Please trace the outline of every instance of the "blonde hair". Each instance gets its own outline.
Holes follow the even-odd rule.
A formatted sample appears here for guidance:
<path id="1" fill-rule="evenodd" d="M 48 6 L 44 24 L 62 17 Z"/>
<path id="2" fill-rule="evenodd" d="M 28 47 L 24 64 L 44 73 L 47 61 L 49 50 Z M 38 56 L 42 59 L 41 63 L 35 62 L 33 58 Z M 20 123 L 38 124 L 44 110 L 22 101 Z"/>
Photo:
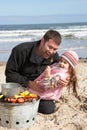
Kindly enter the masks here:
<path id="1" fill-rule="evenodd" d="M 68 86 L 69 89 L 72 87 L 74 95 L 77 96 L 77 85 L 78 87 L 77 79 L 76 70 L 70 65 L 69 69 L 70 79 L 68 84 L 69 88 Z"/>

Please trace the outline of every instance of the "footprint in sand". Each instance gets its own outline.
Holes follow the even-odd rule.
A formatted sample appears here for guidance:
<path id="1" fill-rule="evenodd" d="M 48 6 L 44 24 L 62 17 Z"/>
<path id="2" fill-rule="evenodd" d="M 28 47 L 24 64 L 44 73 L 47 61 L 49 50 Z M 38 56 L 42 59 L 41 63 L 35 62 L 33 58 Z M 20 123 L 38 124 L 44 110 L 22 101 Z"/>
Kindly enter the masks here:
<path id="1" fill-rule="evenodd" d="M 66 126 L 62 126 L 64 127 L 60 130 L 80 130 L 81 129 L 80 126 L 73 123 L 70 123 L 66 124 Z"/>
<path id="2" fill-rule="evenodd" d="M 87 114 L 87 97 L 82 97 L 81 100 L 80 110 L 86 112 Z"/>

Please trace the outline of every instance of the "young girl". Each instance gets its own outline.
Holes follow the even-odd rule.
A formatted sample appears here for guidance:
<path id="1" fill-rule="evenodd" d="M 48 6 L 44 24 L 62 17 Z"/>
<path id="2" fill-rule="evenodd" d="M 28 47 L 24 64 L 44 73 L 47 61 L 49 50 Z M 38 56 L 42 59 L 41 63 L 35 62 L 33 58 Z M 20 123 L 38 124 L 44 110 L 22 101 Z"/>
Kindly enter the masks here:
<path id="1" fill-rule="evenodd" d="M 35 79 L 36 83 L 37 81 L 42 85 L 40 86 L 45 88 L 44 92 L 41 92 L 35 91 L 29 88 L 27 88 L 29 91 L 34 93 L 40 96 L 41 99 L 39 105 L 38 112 L 45 114 L 50 114 L 54 112 L 55 110 L 55 104 L 54 100 L 56 100 L 60 98 L 61 96 L 62 89 L 65 85 L 68 89 L 71 87 L 73 88 L 73 91 L 76 97 L 77 93 L 76 89 L 77 83 L 77 79 L 75 71 L 75 66 L 77 65 L 78 61 L 78 54 L 77 56 L 76 52 L 72 51 L 67 51 L 65 52 L 61 55 L 59 63 L 55 63 L 48 67 L 47 68 L 40 76 Z"/>
<path id="2" fill-rule="evenodd" d="M 45 71 L 37 78 L 34 80 L 37 81 L 45 88 L 45 91 L 41 93 L 39 93 L 30 89 L 28 90 L 40 96 L 41 99 L 45 101 L 46 100 L 51 100 L 51 101 L 59 99 L 61 95 L 62 89 L 65 85 L 68 89 L 71 87 L 73 87 L 73 91 L 76 97 L 77 93 L 76 88 L 77 83 L 77 79 L 75 71 L 75 66 L 76 66 L 78 62 L 78 58 L 79 59 L 77 54 L 75 53 L 77 52 L 71 51 L 67 51 L 63 53 L 60 58 L 60 61 L 57 63 L 52 64 L 52 65 L 47 67 Z"/>

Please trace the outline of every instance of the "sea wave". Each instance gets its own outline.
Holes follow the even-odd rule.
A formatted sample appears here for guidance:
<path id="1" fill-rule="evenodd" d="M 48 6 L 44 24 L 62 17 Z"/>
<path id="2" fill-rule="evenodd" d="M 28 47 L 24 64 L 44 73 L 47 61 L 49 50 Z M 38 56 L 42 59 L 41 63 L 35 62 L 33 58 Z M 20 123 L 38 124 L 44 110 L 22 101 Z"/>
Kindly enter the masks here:
<path id="1" fill-rule="evenodd" d="M 70 38 L 77 39 L 75 38 L 80 39 L 87 39 L 87 28 L 78 29 L 74 28 L 76 29 L 66 29 L 60 30 L 60 32 L 63 36 L 67 38 Z"/>
<path id="2" fill-rule="evenodd" d="M 50 29 L 54 29 L 58 31 L 59 31 L 62 36 L 62 43 L 59 49 L 57 50 L 61 52 L 65 50 L 76 50 L 78 53 L 80 57 L 87 57 L 87 23 L 75 23 L 73 24 L 51 24 L 35 25 L 15 25 L 1 26 L 0 24 L 0 61 L 7 61 L 8 58 L 10 54 L 13 47 L 23 42 L 29 41 L 33 41 L 41 39 L 43 35 L 44 35 L 46 31 Z"/>
<path id="3" fill-rule="evenodd" d="M 45 34 L 43 33 L 47 31 L 41 30 L 32 30 L 34 31 L 30 30 L 13 30 L 11 31 L 0 31 L 0 42 L 10 42 L 15 41 L 13 42 L 20 41 L 18 42 L 25 41 L 29 41 L 36 40 L 40 38 L 41 38 L 41 36 Z"/>
<path id="4" fill-rule="evenodd" d="M 24 41 L 28 41 L 37 40 L 41 38 L 47 30 L 13 30 L 9 31 L 5 30 L 4 31 L 0 31 L 0 42 L 8 42 L 17 41 L 15 42 L 20 41 L 18 42 Z M 67 38 L 72 39 L 81 39 L 85 40 L 83 39 L 87 40 L 87 28 L 81 29 L 83 28 L 79 29 L 73 28 L 75 29 L 60 29 L 56 31 L 59 31 L 62 36 L 63 37 L 67 39 Z"/>

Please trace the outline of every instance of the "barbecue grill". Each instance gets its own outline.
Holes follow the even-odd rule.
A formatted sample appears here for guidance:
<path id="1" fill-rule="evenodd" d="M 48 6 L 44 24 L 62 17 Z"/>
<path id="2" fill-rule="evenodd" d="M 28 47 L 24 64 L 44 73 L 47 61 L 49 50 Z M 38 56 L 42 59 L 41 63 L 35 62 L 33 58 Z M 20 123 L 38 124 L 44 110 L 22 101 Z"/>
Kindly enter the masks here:
<path id="1" fill-rule="evenodd" d="M 10 103 L 3 100 L 0 100 L 0 125 L 3 127 L 5 127 L 9 129 L 17 129 L 15 130 L 19 129 L 26 128 L 26 129 L 30 127 L 30 126 L 34 124 L 36 117 L 38 109 L 40 99 L 39 97 L 36 99 L 33 98 L 32 100 L 24 102 L 25 103 Z M 15 85 L 12 83 L 8 84 L 7 82 L 7 86 L 5 83 L 4 88 L 6 85 L 5 92 L 5 93 L 8 98 L 8 94 L 12 94 L 11 93 L 11 92 L 9 93 L 8 89 L 9 87 L 8 88 L 9 84 L 11 88 L 11 85 Z M 15 91 L 16 93 L 16 88 Z M 13 90 L 12 93 L 13 95 Z"/>
<path id="2" fill-rule="evenodd" d="M 0 106 L 0 125 L 4 127 L 10 128 L 11 129 L 16 128 L 14 129 L 24 128 L 28 128 L 32 125 L 34 124 L 36 117 L 38 109 L 39 101 L 39 99 L 37 100 L 34 101 L 34 100 L 31 102 L 26 102 L 21 104 L 17 103 L 13 104 L 15 103 L 4 103 L 4 102 L 2 103 L 1 101 Z"/>

